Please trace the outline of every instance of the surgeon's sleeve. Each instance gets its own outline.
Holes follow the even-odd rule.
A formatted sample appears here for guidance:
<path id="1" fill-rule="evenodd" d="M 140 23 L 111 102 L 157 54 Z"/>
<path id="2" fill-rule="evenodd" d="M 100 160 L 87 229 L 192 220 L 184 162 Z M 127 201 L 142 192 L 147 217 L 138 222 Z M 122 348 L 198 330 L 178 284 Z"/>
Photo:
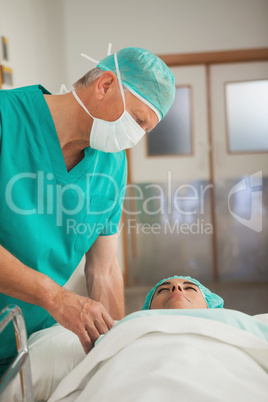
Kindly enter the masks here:
<path id="1" fill-rule="evenodd" d="M 0 113 L 0 153 L 1 155 L 2 141 L 2 124 L 1 111 Z"/>
<path id="2" fill-rule="evenodd" d="M 116 201 L 109 219 L 108 219 L 104 228 L 100 234 L 100 236 L 108 236 L 116 234 L 119 230 L 119 224 L 122 212 L 125 193 L 126 189 L 127 175 L 127 168 L 126 164 L 125 164 L 122 182 L 119 193 L 119 195 Z"/>

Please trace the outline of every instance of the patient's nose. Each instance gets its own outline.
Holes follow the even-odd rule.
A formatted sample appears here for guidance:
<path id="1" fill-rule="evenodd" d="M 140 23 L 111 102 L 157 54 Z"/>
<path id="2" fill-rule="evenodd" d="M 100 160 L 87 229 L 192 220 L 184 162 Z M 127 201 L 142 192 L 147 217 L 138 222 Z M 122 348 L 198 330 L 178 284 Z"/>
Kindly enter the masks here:
<path id="1" fill-rule="evenodd" d="M 182 291 L 182 287 L 179 283 L 177 284 L 175 286 L 175 284 L 172 286 L 171 291 L 173 292 L 177 290 Z"/>

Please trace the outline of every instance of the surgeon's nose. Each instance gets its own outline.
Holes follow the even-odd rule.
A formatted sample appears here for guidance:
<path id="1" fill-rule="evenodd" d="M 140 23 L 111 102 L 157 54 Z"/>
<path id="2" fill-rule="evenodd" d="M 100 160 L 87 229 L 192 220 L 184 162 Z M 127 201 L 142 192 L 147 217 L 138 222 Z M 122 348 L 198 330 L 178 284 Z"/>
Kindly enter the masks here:
<path id="1" fill-rule="evenodd" d="M 182 288 L 180 284 L 176 284 L 178 285 L 174 285 L 171 287 L 171 291 L 173 292 L 177 290 L 182 291 Z"/>

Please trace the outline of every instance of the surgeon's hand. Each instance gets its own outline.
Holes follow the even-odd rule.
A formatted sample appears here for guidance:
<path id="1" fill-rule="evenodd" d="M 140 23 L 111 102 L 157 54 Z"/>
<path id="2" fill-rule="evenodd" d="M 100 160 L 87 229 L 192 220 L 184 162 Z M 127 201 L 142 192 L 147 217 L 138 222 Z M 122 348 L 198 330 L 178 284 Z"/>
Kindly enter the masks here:
<path id="1" fill-rule="evenodd" d="M 114 321 L 101 303 L 88 298 L 80 296 L 66 289 L 59 287 L 54 295 L 54 299 L 53 306 L 46 309 L 55 319 L 61 325 L 75 333 L 79 338 L 85 352 L 88 353 L 93 347 L 95 342 L 101 334 L 104 334 L 114 326 Z"/>
<path id="2" fill-rule="evenodd" d="M 75 333 L 79 338 L 82 345 L 86 353 L 88 353 L 100 335 L 105 333 L 114 326 L 114 321 L 101 303 L 85 297 L 80 296 L 72 292 L 61 287 L 46 275 L 35 270 L 25 265 L 8 251 L 0 245 L 0 292 L 7 295 L 31 304 L 40 306 L 49 312 L 61 325 Z"/>

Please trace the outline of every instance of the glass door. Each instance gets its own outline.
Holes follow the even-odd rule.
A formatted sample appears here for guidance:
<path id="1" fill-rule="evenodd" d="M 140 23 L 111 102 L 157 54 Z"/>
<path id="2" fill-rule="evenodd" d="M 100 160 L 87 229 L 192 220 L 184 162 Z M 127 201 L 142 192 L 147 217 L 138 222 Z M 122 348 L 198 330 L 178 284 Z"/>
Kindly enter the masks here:
<path id="1" fill-rule="evenodd" d="M 220 65 L 210 67 L 211 108 L 213 147 L 213 173 L 215 197 L 215 206 L 217 241 L 218 271 L 220 281 L 268 281 L 268 222 L 267 218 L 268 210 L 268 62 L 256 62 L 254 63 L 244 63 Z"/>

